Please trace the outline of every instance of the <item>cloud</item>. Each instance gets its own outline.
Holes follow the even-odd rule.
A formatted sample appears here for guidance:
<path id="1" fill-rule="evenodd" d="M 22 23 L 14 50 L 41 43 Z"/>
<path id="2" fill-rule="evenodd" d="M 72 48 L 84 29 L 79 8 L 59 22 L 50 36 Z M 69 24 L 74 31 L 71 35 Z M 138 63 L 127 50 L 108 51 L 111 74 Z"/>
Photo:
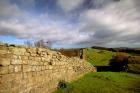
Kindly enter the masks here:
<path id="1" fill-rule="evenodd" d="M 0 23 L 0 35 L 11 35 L 15 36 L 20 39 L 24 39 L 37 40 L 44 39 L 46 41 L 50 41 L 54 43 L 63 44 L 75 44 L 81 41 L 87 41 L 89 39 L 88 35 L 81 34 L 78 29 L 79 28 L 73 28 L 69 25 L 64 27 L 62 26 L 66 24 L 66 23 L 61 24 L 56 22 L 57 21 L 50 21 L 50 23 L 47 23 L 47 24 L 41 21 L 45 18 L 41 16 L 36 19 L 35 18 L 31 19 L 25 19 L 28 21 L 24 21 L 16 20 L 15 19 L 2 21 Z M 46 20 L 49 21 L 49 19 Z"/>
<path id="2" fill-rule="evenodd" d="M 57 4 L 66 12 L 68 12 L 73 10 L 77 8 L 81 5 L 83 5 L 81 4 L 85 1 L 83 0 L 57 0 Z"/>
<path id="3" fill-rule="evenodd" d="M 74 47 L 72 46 L 81 47 L 88 47 L 96 45 L 110 47 L 120 46 L 124 46 L 133 47 L 140 46 L 140 29 L 140 14 L 139 9 L 140 9 L 139 5 L 140 1 L 138 0 L 121 0 L 117 2 L 114 2 L 114 0 L 89 0 L 90 3 L 92 7 L 88 8 L 84 5 L 85 0 L 57 0 L 57 3 L 60 8 L 63 8 L 60 11 L 61 14 L 53 12 L 51 15 L 51 13 L 47 11 L 43 13 L 39 13 L 35 14 L 31 12 L 28 9 L 28 7 L 32 9 L 36 9 L 37 8 L 37 6 L 33 6 L 37 3 L 33 0 L 25 1 L 27 0 L 21 0 L 26 2 L 20 2 L 21 4 L 20 5 L 18 1 L 11 4 L 11 0 L 1 0 L 0 3 L 0 35 L 5 36 L 13 36 L 19 39 L 23 39 L 36 40 L 44 39 L 46 41 L 51 41 L 54 45 L 62 46 L 66 47 L 64 46 Z M 76 10 L 76 14 L 71 14 L 71 13 Z M 63 10 L 65 13 L 66 11 L 66 15 L 63 16 Z M 75 9 L 80 8 L 81 8 L 81 10 L 77 10 Z M 36 7 L 36 8 L 33 8 L 32 6 Z M 19 6 L 22 4 L 22 7 Z"/>
<path id="4" fill-rule="evenodd" d="M 81 30 L 86 32 L 93 33 L 93 46 L 95 43 L 95 45 L 97 44 L 101 46 L 121 46 L 119 45 L 124 46 L 127 42 L 127 46 L 132 46 L 137 42 L 139 42 L 140 38 L 138 38 L 138 33 L 139 35 L 140 33 L 140 26 L 139 28 L 140 20 L 140 13 L 135 9 L 139 8 L 135 6 L 133 1 L 131 0 L 122 0 L 122 1 L 115 3 L 117 2 L 112 3 L 108 5 L 104 5 L 104 8 L 90 9 L 87 10 L 81 14 L 80 20 L 86 24 L 81 29 Z M 132 44 L 132 41 L 136 41 L 134 42 Z M 136 0 L 134 1 L 138 2 Z M 103 1 L 102 4 L 104 4 Z M 116 44 L 113 43 L 116 42 Z M 135 38 L 136 36 L 137 38 Z"/>
<path id="5" fill-rule="evenodd" d="M 20 11 L 17 6 L 18 5 L 13 4 L 12 6 L 8 0 L 1 0 L 0 3 L 0 12 L 1 10 L 0 15 L 1 20 L 3 17 L 11 17 L 8 15 L 15 16 L 20 16 Z"/>
<path id="6" fill-rule="evenodd" d="M 17 4 L 13 3 L 10 3 L 10 1 L 5 1 L 3 0 L 3 5 L 1 9 L 2 9 L 1 16 L 2 14 L 0 21 L 0 35 L 5 36 L 13 36 L 19 39 L 23 39 L 38 40 L 43 39 L 46 41 L 50 41 L 54 43 L 61 44 L 70 44 L 68 45 L 76 44 L 79 42 L 88 41 L 86 40 L 90 39 L 88 35 L 85 35 L 79 31 L 78 27 L 72 25 L 63 20 L 55 20 L 46 13 L 41 14 L 37 16 L 34 16 L 24 9 L 19 8 Z M 12 11 L 16 11 L 18 13 L 13 14 Z M 4 12 L 7 11 L 6 13 Z M 10 7 L 10 11 L 9 9 Z"/>

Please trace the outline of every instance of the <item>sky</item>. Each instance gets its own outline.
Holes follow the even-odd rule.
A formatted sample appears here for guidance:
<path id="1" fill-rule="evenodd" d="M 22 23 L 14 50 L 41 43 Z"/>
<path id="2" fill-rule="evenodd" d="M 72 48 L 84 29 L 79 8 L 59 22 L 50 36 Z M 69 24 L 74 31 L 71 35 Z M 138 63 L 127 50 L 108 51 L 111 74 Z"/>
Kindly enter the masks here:
<path id="1" fill-rule="evenodd" d="M 43 39 L 46 42 L 51 42 L 53 48 L 79 48 L 95 46 L 110 47 L 140 47 L 140 0 L 0 0 L 0 41 L 9 43 L 18 44 L 24 44 L 24 42 L 28 40 L 32 42 Z"/>

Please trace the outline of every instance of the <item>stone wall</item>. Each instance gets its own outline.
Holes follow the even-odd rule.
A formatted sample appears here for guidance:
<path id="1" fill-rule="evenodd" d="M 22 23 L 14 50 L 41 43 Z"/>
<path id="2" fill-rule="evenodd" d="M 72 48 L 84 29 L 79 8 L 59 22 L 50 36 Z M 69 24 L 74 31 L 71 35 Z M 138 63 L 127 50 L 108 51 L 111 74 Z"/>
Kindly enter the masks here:
<path id="1" fill-rule="evenodd" d="M 30 48 L 13 46 L 5 45 L 0 45 L 0 93 L 50 93 L 56 89 L 59 81 L 63 80 L 68 81 L 69 81 L 73 80 L 86 73 L 91 71 L 95 71 L 94 67 L 88 63 L 83 60 L 76 58 L 69 58 L 62 55 L 58 52 L 52 51 L 48 49 L 38 48 Z"/>
<path id="2" fill-rule="evenodd" d="M 81 59 L 83 58 L 83 49 L 82 48 L 80 49 L 61 49 L 56 51 L 58 51 L 62 54 L 68 57 L 77 57 Z"/>

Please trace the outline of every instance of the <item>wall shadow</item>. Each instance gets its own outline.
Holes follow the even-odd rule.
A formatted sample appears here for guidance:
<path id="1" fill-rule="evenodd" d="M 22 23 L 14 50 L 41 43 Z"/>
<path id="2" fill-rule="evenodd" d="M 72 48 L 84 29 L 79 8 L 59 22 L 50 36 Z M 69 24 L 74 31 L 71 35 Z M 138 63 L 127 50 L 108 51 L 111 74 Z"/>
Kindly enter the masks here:
<path id="1" fill-rule="evenodd" d="M 108 71 L 115 72 L 119 72 L 123 70 L 123 68 L 122 67 L 112 66 L 95 66 L 97 70 L 97 72 L 103 72 Z"/>

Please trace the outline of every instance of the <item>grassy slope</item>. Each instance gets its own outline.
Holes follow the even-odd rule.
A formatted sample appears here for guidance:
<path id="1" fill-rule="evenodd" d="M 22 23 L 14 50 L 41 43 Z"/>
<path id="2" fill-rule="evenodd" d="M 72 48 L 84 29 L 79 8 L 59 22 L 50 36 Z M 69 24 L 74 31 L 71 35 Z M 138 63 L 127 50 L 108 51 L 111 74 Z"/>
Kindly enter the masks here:
<path id="1" fill-rule="evenodd" d="M 140 76 L 138 75 L 127 73 L 111 72 L 99 72 L 97 73 L 90 73 L 86 75 L 80 79 L 71 83 L 72 84 L 68 84 L 67 88 L 63 89 L 60 89 L 55 92 L 56 93 L 138 93 L 138 90 L 140 93 L 140 89 L 139 91 L 138 88 L 140 85 Z"/>
<path id="2" fill-rule="evenodd" d="M 57 93 L 140 93 L 140 89 L 138 90 L 135 89 L 140 88 L 140 75 L 136 74 L 127 73 L 113 72 L 97 72 L 95 73 L 90 73 L 86 75 L 80 79 L 71 83 L 69 83 L 65 89 L 60 89 L 54 92 Z M 108 65 L 109 61 L 115 53 L 113 52 L 108 51 L 104 50 L 100 50 L 94 49 L 89 48 L 84 51 L 86 53 L 86 57 L 89 62 L 95 66 L 104 66 Z"/>
<path id="3" fill-rule="evenodd" d="M 86 56 L 85 57 L 87 61 L 88 61 L 95 66 L 107 66 L 109 62 L 109 61 L 115 53 L 110 51 L 102 50 L 95 49 L 89 48 L 87 49 L 85 49 L 84 52 Z"/>

